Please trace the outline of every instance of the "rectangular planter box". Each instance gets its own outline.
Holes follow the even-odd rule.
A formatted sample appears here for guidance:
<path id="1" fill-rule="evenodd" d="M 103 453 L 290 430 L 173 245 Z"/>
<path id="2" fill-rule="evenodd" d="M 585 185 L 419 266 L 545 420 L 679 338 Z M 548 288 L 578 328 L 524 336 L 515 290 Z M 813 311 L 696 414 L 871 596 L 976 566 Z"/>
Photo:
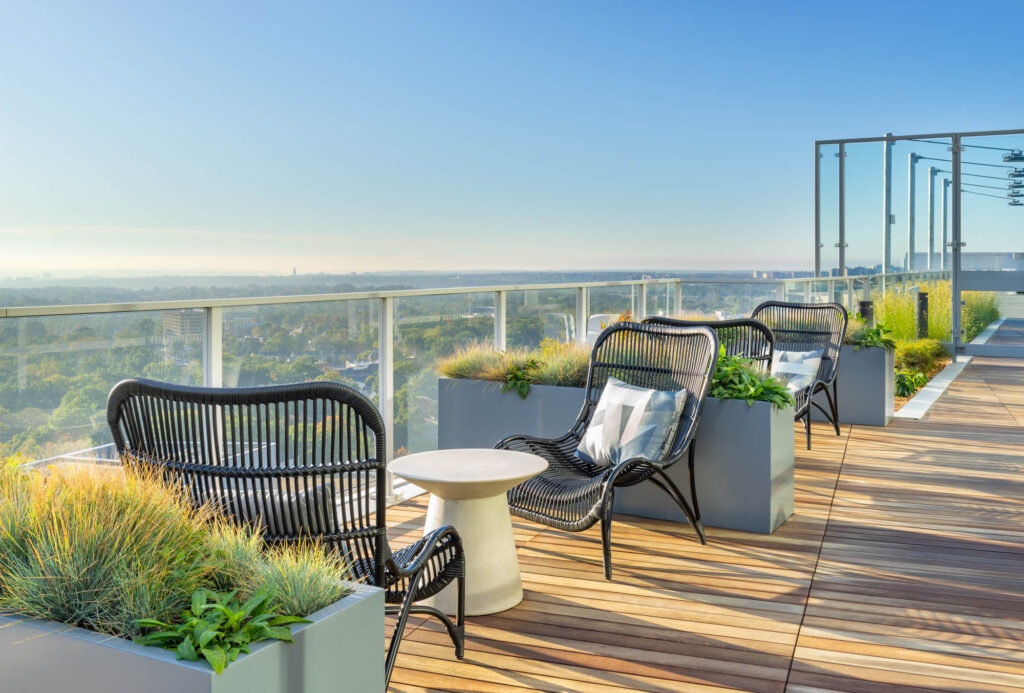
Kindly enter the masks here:
<path id="1" fill-rule="evenodd" d="M 749 407 L 745 401 L 707 399 L 698 430 L 695 461 L 698 496 L 705 525 L 765 533 L 772 532 L 793 513 L 793 408 L 778 410 L 761 401 Z M 501 392 L 501 383 L 441 378 L 439 382 L 439 449 L 490 447 L 509 435 L 523 434 L 552 438 L 565 434 L 575 422 L 583 401 L 584 389 L 532 386 L 526 399 Z M 647 483 L 616 491 L 616 512 L 685 522 L 681 510 L 656 486 Z M 689 491 L 688 469 L 685 461 L 670 468 L 669 474 L 685 494 Z"/>
<path id="2" fill-rule="evenodd" d="M 438 382 L 438 449 L 469 448 L 492 448 L 503 439 L 511 435 L 524 434 L 553 439 L 565 434 L 573 426 L 582 407 L 586 389 L 532 385 L 525 400 L 514 393 L 503 393 L 501 383 L 493 381 L 440 378 Z"/>
<path id="3" fill-rule="evenodd" d="M 755 402 L 751 407 L 743 400 L 722 400 L 708 397 L 705 401 L 695 441 L 695 470 L 697 493 L 704 525 L 761 533 L 772 533 L 792 515 L 794 504 L 794 436 L 792 407 L 778 409 L 765 402 Z M 661 489 L 649 482 L 616 490 L 615 509 L 620 513 L 667 520 L 686 521 L 682 511 Z M 669 468 L 666 472 L 685 495 L 689 496 L 689 470 L 685 459 Z"/>
<path id="4" fill-rule="evenodd" d="M 841 353 L 837 378 L 839 423 L 878 426 L 886 426 L 894 416 L 894 353 L 879 347 L 862 348 L 856 351 L 851 345 L 843 345 Z M 815 399 L 824 409 L 829 410 L 824 393 L 818 393 Z M 812 408 L 812 420 L 824 422 L 825 418 L 816 408 Z"/>
<path id="5" fill-rule="evenodd" d="M 144 691 L 154 693 L 335 693 L 339 691 L 384 692 L 384 601 L 381 589 L 357 585 L 354 593 L 310 616 L 313 623 L 292 627 L 294 644 L 276 641 L 254 644 L 251 655 L 242 655 L 218 676 L 206 662 L 179 662 L 172 651 L 138 645 L 133 642 L 58 623 L 0 614 L 0 691 L 76 691 L 104 693 L 119 691 Z"/>

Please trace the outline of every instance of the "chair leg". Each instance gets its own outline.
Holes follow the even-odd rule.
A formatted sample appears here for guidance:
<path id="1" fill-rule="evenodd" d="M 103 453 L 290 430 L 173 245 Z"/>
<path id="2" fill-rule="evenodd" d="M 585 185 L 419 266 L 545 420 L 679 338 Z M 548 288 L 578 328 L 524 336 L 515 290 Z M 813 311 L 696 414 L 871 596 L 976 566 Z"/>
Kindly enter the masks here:
<path id="1" fill-rule="evenodd" d="M 833 381 L 833 390 L 832 397 L 829 401 L 832 413 L 832 418 L 837 437 L 841 435 L 840 430 L 840 425 L 838 421 L 838 404 L 837 381 Z M 828 395 L 828 391 L 826 388 L 826 396 Z"/>
<path id="2" fill-rule="evenodd" d="M 706 538 L 697 494 L 695 480 L 695 441 L 691 440 L 689 444 L 688 457 L 688 466 L 690 485 L 690 497 L 692 504 L 694 519 L 694 526 L 702 545 L 706 545 Z"/>
<path id="3" fill-rule="evenodd" d="M 384 611 L 388 613 L 397 613 L 398 617 L 387 653 L 385 665 L 385 690 L 389 684 L 406 624 L 410 613 L 413 607 L 412 601 L 422 570 L 413 575 L 408 584 L 408 590 L 399 610 L 393 607 Z M 420 607 L 425 609 L 430 607 Z"/>
<path id="4" fill-rule="evenodd" d="M 809 451 L 811 448 L 811 408 L 809 405 L 805 415 L 806 446 Z"/>
<path id="5" fill-rule="evenodd" d="M 612 580 L 611 543 L 611 508 L 609 504 L 609 508 L 606 512 L 607 517 L 602 517 L 601 523 L 604 575 L 607 580 Z"/>

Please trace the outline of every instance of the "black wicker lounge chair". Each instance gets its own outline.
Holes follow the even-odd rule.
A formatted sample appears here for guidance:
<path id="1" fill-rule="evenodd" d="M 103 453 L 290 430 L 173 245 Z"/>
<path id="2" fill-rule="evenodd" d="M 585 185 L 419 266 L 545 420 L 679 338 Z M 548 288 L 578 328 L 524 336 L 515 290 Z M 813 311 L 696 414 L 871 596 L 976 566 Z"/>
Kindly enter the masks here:
<path id="1" fill-rule="evenodd" d="M 532 453 L 544 457 L 549 463 L 548 470 L 509 491 L 508 498 L 512 514 L 566 531 L 583 531 L 601 521 L 605 578 L 611 579 L 611 525 L 615 487 L 634 485 L 651 480 L 678 504 L 694 527 L 702 544 L 706 542 L 693 480 L 694 447 L 693 437 L 718 356 L 718 342 L 713 332 L 706 328 L 684 328 L 633 323 L 617 323 L 604 330 L 597 338 L 591 357 L 584 402 L 576 423 L 568 433 L 558 439 L 542 439 L 529 436 L 511 436 L 495 447 Z M 632 458 L 607 467 L 580 460 L 575 453 L 589 425 L 604 387 L 610 376 L 632 385 L 665 391 L 686 389 L 689 393 L 672 445 L 663 459 Z M 692 506 L 664 470 L 687 456 L 690 470 Z"/>
<path id="2" fill-rule="evenodd" d="M 838 371 L 840 354 L 848 322 L 847 310 L 839 303 L 809 304 L 768 301 L 757 306 L 750 316 L 762 322 L 772 330 L 774 336 L 776 355 L 783 351 L 807 352 L 821 350 L 822 354 L 816 376 L 808 386 L 795 393 L 795 420 L 804 419 L 807 449 L 811 449 L 811 430 L 810 419 L 812 406 L 818 409 L 835 428 L 836 434 L 840 436 L 836 376 Z M 828 405 L 828 412 L 814 400 L 814 394 L 824 392 Z"/>
<path id="3" fill-rule="evenodd" d="M 644 319 L 641 323 L 683 327 L 707 327 L 713 330 L 727 355 L 750 359 L 755 367 L 767 372 L 771 366 L 774 344 L 774 338 L 770 329 L 760 321 L 750 318 L 701 321 L 686 320 L 657 316 L 652 316 Z"/>
<path id="4" fill-rule="evenodd" d="M 108 398 L 108 421 L 116 448 L 126 464 L 143 463 L 157 466 L 169 482 L 183 484 L 196 504 L 211 503 L 241 524 L 260 525 L 267 543 L 297 542 L 313 536 L 344 555 L 356 579 L 385 589 L 387 612 L 399 616 L 386 658 L 386 679 L 390 678 L 409 613 L 433 615 L 445 625 L 460 659 L 464 652 L 465 561 L 459 536 L 452 527 L 439 528 L 409 547 L 393 553 L 388 546 L 385 517 L 385 431 L 379 412 L 368 399 L 341 384 L 325 382 L 238 389 L 186 387 L 132 378 L 115 385 Z M 456 623 L 439 610 L 414 603 L 433 595 L 456 580 L 459 607 Z"/>

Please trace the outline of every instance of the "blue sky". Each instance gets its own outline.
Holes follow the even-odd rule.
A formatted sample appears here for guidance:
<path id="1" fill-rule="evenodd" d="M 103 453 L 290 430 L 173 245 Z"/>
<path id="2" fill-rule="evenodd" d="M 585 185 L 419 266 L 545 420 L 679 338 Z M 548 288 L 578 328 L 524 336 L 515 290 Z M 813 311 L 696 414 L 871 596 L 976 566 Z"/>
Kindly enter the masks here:
<path id="1" fill-rule="evenodd" d="M 1024 107 L 1013 37 L 1024 11 L 1012 3 L 949 3 L 675 2 L 374 2 L 359 3 L 0 3 L 0 231 L 4 248 L 0 276 L 41 272 L 93 274 L 106 271 L 331 272 L 419 269 L 806 268 L 812 264 L 814 139 L 898 133 L 1024 127 Z"/>

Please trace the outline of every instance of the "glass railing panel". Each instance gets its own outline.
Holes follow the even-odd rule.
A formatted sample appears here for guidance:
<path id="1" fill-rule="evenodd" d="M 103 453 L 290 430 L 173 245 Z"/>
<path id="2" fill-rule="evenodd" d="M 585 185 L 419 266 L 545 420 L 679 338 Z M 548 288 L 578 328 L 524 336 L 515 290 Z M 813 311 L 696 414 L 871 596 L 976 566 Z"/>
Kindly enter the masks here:
<path id="1" fill-rule="evenodd" d="M 537 346 L 545 339 L 553 339 L 560 342 L 570 342 L 575 340 L 576 328 L 576 307 L 577 293 L 575 289 L 558 289 L 554 290 L 539 290 L 509 291 L 506 295 L 506 344 L 508 348 L 521 347 L 532 348 Z"/>
<path id="2" fill-rule="evenodd" d="M 602 330 L 606 326 L 616 321 L 619 316 L 627 312 L 636 318 L 641 311 L 639 286 L 631 284 L 629 285 L 593 287 L 589 288 L 589 307 L 587 331 L 587 342 L 591 343 Z"/>
<path id="3" fill-rule="evenodd" d="M 106 400 L 111 387 L 122 379 L 140 377 L 182 384 L 199 384 L 202 380 L 202 347 L 205 316 L 202 310 L 191 310 L 19 318 L 0 320 L 0 447 L 4 454 L 18 454 L 31 461 L 82 452 L 78 457 L 88 456 L 113 459 L 112 443 L 106 419 Z M 101 446 L 101 451 L 81 452 Z"/>
<path id="4" fill-rule="evenodd" d="M 673 284 L 669 283 L 651 284 L 646 287 L 646 304 L 640 313 L 645 316 L 665 316 L 670 315 L 673 311 Z"/>
<path id="5" fill-rule="evenodd" d="M 1020 252 L 1020 232 L 1024 223 L 1024 135 L 963 137 L 962 196 L 961 240 L 967 244 L 963 249 L 961 266 L 963 270 L 986 271 L 1024 271 L 1024 253 Z"/>
<path id="6" fill-rule="evenodd" d="M 341 301 L 276 304 L 224 309 L 222 318 L 223 340 L 223 385 L 227 387 L 245 387 L 321 380 L 342 381 L 378 403 L 379 355 L 379 302 L 375 300 Z"/>
<path id="7" fill-rule="evenodd" d="M 488 292 L 450 295 L 396 298 L 394 308 L 394 448 L 396 456 L 437 448 L 438 361 L 461 348 L 477 344 L 493 350 L 494 320 L 494 293 Z"/>
<path id="8" fill-rule="evenodd" d="M 724 319 L 748 316 L 757 305 L 766 300 L 785 300 L 785 286 L 782 282 L 762 283 L 739 282 L 735 283 L 700 283 L 683 281 L 682 286 L 682 317 L 690 319 Z"/>

